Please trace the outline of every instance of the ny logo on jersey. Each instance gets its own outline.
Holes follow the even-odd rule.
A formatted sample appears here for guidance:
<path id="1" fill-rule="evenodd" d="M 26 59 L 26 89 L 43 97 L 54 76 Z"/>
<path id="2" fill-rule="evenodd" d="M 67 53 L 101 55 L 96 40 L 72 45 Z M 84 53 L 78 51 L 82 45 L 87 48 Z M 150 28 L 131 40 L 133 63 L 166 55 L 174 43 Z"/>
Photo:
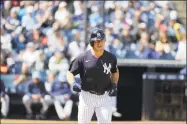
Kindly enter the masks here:
<path id="1" fill-rule="evenodd" d="M 106 73 L 106 74 L 110 73 L 111 66 L 110 62 L 107 68 L 107 64 L 105 62 L 103 65 L 104 69 L 104 73 Z"/>
<path id="2" fill-rule="evenodd" d="M 101 34 L 99 33 L 97 33 L 97 37 L 101 37 Z"/>

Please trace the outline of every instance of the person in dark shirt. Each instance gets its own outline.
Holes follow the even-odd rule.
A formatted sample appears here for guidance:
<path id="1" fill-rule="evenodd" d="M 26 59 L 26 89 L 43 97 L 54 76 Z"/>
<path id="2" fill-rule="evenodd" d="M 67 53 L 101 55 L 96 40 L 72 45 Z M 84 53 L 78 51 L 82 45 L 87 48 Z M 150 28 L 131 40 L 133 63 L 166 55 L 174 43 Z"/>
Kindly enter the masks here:
<path id="1" fill-rule="evenodd" d="M 115 56 L 111 53 L 107 52 L 104 48 L 105 42 L 105 35 L 103 30 L 95 27 L 91 33 L 90 39 L 91 49 L 80 55 L 71 62 L 69 70 L 67 73 L 67 78 L 68 82 L 72 85 L 72 89 L 77 92 L 80 92 L 79 100 L 78 115 L 78 123 L 82 124 L 83 123 L 90 123 L 91 120 L 94 112 L 95 111 L 99 123 L 111 123 L 112 115 L 112 96 L 116 96 L 117 94 L 117 85 L 119 77 L 119 72 L 117 66 L 117 60 Z M 81 85 L 75 82 L 75 80 L 74 76 L 78 74 L 80 74 L 81 81 Z"/>
<path id="2" fill-rule="evenodd" d="M 36 117 L 40 116 L 39 117 L 40 119 L 44 119 L 45 118 L 45 114 L 51 102 L 51 96 L 47 94 L 44 84 L 40 79 L 41 79 L 41 76 L 39 72 L 34 72 L 32 75 L 32 81 L 28 83 L 26 94 L 24 95 L 22 101 L 23 99 L 23 103 L 26 109 L 27 115 L 26 117 L 30 119 L 34 118 L 33 117 L 33 113 L 31 107 L 32 103 L 38 103 L 38 102 L 42 104 L 42 108 L 40 114 L 41 115 L 36 115 L 38 116 Z"/>
<path id="3" fill-rule="evenodd" d="M 67 81 L 66 76 L 66 72 L 60 72 L 58 76 L 58 80 L 53 82 L 51 89 L 50 95 L 53 97 L 54 101 L 54 105 L 58 116 L 61 120 L 68 119 L 69 119 L 69 118 L 71 114 L 73 105 L 73 101 L 71 99 L 71 91 L 69 83 Z M 60 104 L 64 104 L 64 108 L 62 105 Z"/>
<path id="4" fill-rule="evenodd" d="M 1 114 L 3 118 L 6 118 L 9 111 L 9 102 L 10 100 L 8 95 L 6 94 L 4 82 L 1 80 L 0 81 L 0 88 L 1 96 L 0 97 L 1 101 L 0 99 L 1 105 Z"/>

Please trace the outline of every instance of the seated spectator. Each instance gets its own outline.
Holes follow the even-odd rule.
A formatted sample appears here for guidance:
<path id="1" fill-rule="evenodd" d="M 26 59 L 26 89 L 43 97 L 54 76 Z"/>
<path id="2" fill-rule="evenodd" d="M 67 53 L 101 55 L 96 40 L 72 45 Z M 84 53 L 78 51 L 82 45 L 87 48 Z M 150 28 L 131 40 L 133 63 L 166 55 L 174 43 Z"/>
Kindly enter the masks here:
<path id="1" fill-rule="evenodd" d="M 34 63 L 34 69 L 35 71 L 39 71 L 41 73 L 42 77 L 42 81 L 45 81 L 46 72 L 47 66 L 46 57 L 43 51 L 42 50 L 38 50 L 37 52 L 36 50 L 36 61 Z"/>
<path id="2" fill-rule="evenodd" d="M 13 46 L 16 52 L 19 53 L 21 51 L 25 50 L 26 46 L 26 40 L 24 35 L 23 34 L 19 34 L 21 35 L 17 35 L 14 39 L 13 42 Z"/>
<path id="3" fill-rule="evenodd" d="M 50 93 L 53 82 L 55 81 L 56 73 L 55 73 L 51 71 L 47 70 L 46 74 L 47 72 L 47 80 L 45 82 L 45 88 L 48 93 Z"/>
<path id="4" fill-rule="evenodd" d="M 7 74 L 8 73 L 8 69 L 9 69 L 7 64 L 5 56 L 1 50 L 0 57 L 0 70 L 1 74 Z"/>
<path id="5" fill-rule="evenodd" d="M 20 21 L 18 20 L 17 15 L 18 9 L 17 11 L 16 7 L 13 7 L 10 12 L 10 17 L 9 15 L 6 19 L 5 29 L 7 30 L 7 33 L 11 33 L 20 25 Z"/>
<path id="6" fill-rule="evenodd" d="M 180 34 L 183 33 L 184 34 L 186 32 L 183 26 L 179 23 L 175 23 L 173 26 L 173 27 L 175 34 L 176 38 L 178 41 L 182 39 L 180 38 L 184 37 Z"/>
<path id="7" fill-rule="evenodd" d="M 74 28 L 83 29 L 84 25 L 84 7 L 82 2 L 80 1 L 74 1 L 73 4 L 75 10 L 72 18 L 73 24 L 73 26 Z"/>
<path id="8" fill-rule="evenodd" d="M 114 39 L 114 35 L 112 34 L 113 30 L 112 32 L 113 28 L 113 24 L 111 23 L 110 23 L 106 25 L 105 32 L 106 41 L 105 44 L 105 50 L 110 51 L 110 48 L 109 47 L 111 46 Z"/>
<path id="9" fill-rule="evenodd" d="M 62 71 L 66 72 L 68 69 L 69 65 L 68 60 L 67 60 L 62 52 L 58 50 L 56 50 L 55 54 L 49 59 L 49 63 L 48 66 L 50 71 L 57 73 L 61 71 Z"/>
<path id="10" fill-rule="evenodd" d="M 17 85 L 26 81 L 28 81 L 28 80 L 30 73 L 29 75 L 29 70 L 27 65 L 23 64 L 21 68 L 21 74 L 17 75 L 14 81 L 14 84 Z"/>
<path id="11" fill-rule="evenodd" d="M 21 59 L 22 62 L 23 60 L 23 63 L 27 64 L 29 68 L 33 67 L 34 63 L 36 60 L 37 53 L 36 55 L 37 52 L 35 50 L 35 45 L 31 42 L 30 41 L 27 45 L 26 49 L 24 50 L 26 51 L 23 51 Z"/>
<path id="12" fill-rule="evenodd" d="M 84 42 L 80 40 L 81 35 L 79 31 L 77 30 L 75 30 L 74 33 L 74 37 L 73 41 L 69 43 L 68 48 L 68 54 L 70 57 L 70 61 L 71 61 L 79 55 L 85 51 L 85 46 L 86 46 L 85 42 Z"/>
<path id="13" fill-rule="evenodd" d="M 32 42 L 35 44 L 35 48 L 38 49 L 42 49 L 43 45 L 42 42 L 42 38 L 40 30 L 36 28 L 35 27 L 32 31 L 32 36 L 31 34 L 32 38 Z"/>
<path id="14" fill-rule="evenodd" d="M 54 21 L 53 14 L 52 15 L 52 10 L 49 9 L 45 12 L 43 21 L 41 25 L 41 31 L 43 34 L 47 34 L 46 33 L 51 27 Z M 51 0 L 51 2 L 52 2 L 52 1 Z"/>
<path id="15" fill-rule="evenodd" d="M 137 44 L 136 46 L 136 50 L 135 53 L 138 58 L 143 59 L 148 59 L 150 57 L 151 59 L 150 55 L 151 53 L 151 49 L 149 47 L 149 37 L 147 32 L 142 32 L 141 35 L 140 39 Z"/>
<path id="16" fill-rule="evenodd" d="M 133 40 L 134 38 L 136 42 L 137 41 L 139 37 L 139 32 L 140 32 L 138 27 L 140 22 L 141 22 L 140 16 L 141 18 L 141 12 L 140 11 L 136 9 L 134 13 L 134 17 L 132 19 L 133 23 L 132 24 L 132 28 L 131 33 L 133 37 Z"/>
<path id="17" fill-rule="evenodd" d="M 54 17 L 59 23 L 61 28 L 67 29 L 71 28 L 72 25 L 71 20 L 71 15 L 69 11 L 68 11 L 66 7 L 67 5 L 68 4 L 64 1 L 62 1 L 61 3 L 60 1 L 59 7 L 55 14 L 55 17 Z"/>
<path id="18" fill-rule="evenodd" d="M 58 81 L 53 82 L 51 89 L 50 95 L 52 96 L 54 100 L 54 104 L 58 117 L 63 120 L 65 119 L 69 119 L 70 116 L 72 111 L 73 102 L 70 98 L 72 97 L 70 97 L 71 95 L 71 91 L 70 86 L 66 79 L 66 73 L 64 72 L 60 72 L 58 77 Z M 65 104 L 65 105 L 63 108 L 61 104 Z"/>
<path id="19" fill-rule="evenodd" d="M 103 21 L 103 20 L 99 11 L 99 10 L 98 6 L 94 6 L 94 4 L 91 8 L 92 12 L 89 17 L 89 21 L 91 28 L 98 26 L 102 26 L 101 25 Z"/>
<path id="20" fill-rule="evenodd" d="M 181 34 L 182 36 L 181 35 L 181 40 L 179 40 L 177 52 L 175 58 L 177 60 L 186 60 L 186 33 Z"/>
<path id="21" fill-rule="evenodd" d="M 10 100 L 8 95 L 6 94 L 5 89 L 5 85 L 3 81 L 1 79 L 0 81 L 0 90 L 1 94 L 0 98 L 1 106 L 1 114 L 2 118 L 6 118 L 8 114 L 9 110 L 9 106 Z"/>
<path id="22" fill-rule="evenodd" d="M 40 73 L 36 72 L 35 71 L 32 75 L 32 81 L 29 82 L 26 93 L 23 97 L 23 103 L 26 109 L 27 114 L 26 118 L 31 119 L 33 118 L 33 112 L 31 108 L 32 103 L 40 103 L 42 104 L 42 108 L 40 112 L 40 115 L 36 115 L 37 119 L 39 117 L 41 119 L 45 119 L 45 115 L 48 109 L 49 105 L 51 101 L 51 97 L 49 95 L 48 96 L 46 91 L 45 89 L 44 82 L 41 82 L 41 78 Z"/>
<path id="23" fill-rule="evenodd" d="M 38 27 L 39 26 L 35 21 L 32 14 L 33 14 L 34 8 L 33 10 L 33 6 L 28 6 L 26 9 L 27 12 L 25 16 L 23 16 L 21 23 L 22 21 L 22 27 L 25 27 L 27 31 L 29 31 L 33 29 L 34 28 Z"/>
<path id="24" fill-rule="evenodd" d="M 111 52 L 118 58 L 125 58 L 126 51 L 123 49 L 124 47 L 123 43 L 118 39 L 116 39 L 118 38 L 114 39 L 113 43 L 111 44 L 110 51 Z"/>
<path id="25" fill-rule="evenodd" d="M 18 13 L 18 18 L 20 21 L 20 23 L 23 17 L 24 16 L 25 16 L 27 12 L 26 6 L 25 2 L 26 3 L 25 1 L 20 1 L 20 9 Z"/>
<path id="26" fill-rule="evenodd" d="M 179 22 L 178 16 L 176 11 L 174 10 L 173 9 L 170 13 L 169 18 L 170 16 L 168 23 L 168 35 L 171 39 L 172 42 L 176 43 L 180 38 L 180 33 L 179 32 L 185 33 L 185 29 L 183 25 L 180 23 Z"/>
<path id="27" fill-rule="evenodd" d="M 123 29 L 121 34 L 119 35 L 120 37 L 120 41 L 122 42 L 126 49 L 130 47 L 131 44 L 135 42 L 133 38 L 130 33 L 130 27 L 127 27 Z"/>
<path id="28" fill-rule="evenodd" d="M 7 18 L 9 16 L 12 5 L 12 2 L 10 1 L 4 1 L 3 9 L 2 10 L 2 14 L 4 18 Z"/>
<path id="29" fill-rule="evenodd" d="M 156 42 L 155 46 L 155 50 L 157 53 L 156 58 L 161 59 L 173 60 L 174 58 L 174 57 L 171 53 L 171 42 L 167 35 L 167 31 L 160 31 L 159 35 L 160 33 L 160 39 Z"/>
<path id="30" fill-rule="evenodd" d="M 123 26 L 124 27 L 128 25 L 125 21 L 124 18 L 124 13 L 121 11 L 120 6 L 118 6 L 114 9 L 116 10 L 112 13 L 111 12 L 111 17 L 110 18 L 112 19 L 110 19 L 114 26 L 115 25 L 114 29 L 113 27 L 113 31 L 115 34 L 119 34 Z"/>
<path id="31" fill-rule="evenodd" d="M 155 18 L 154 23 L 154 25 L 149 28 L 149 32 L 151 40 L 151 43 L 155 44 L 155 42 L 159 40 L 159 31 L 162 30 L 167 30 L 167 26 L 163 24 L 161 24 L 162 21 L 160 16 L 158 14 Z"/>
<path id="32" fill-rule="evenodd" d="M 65 50 L 67 46 L 67 37 L 64 35 L 62 33 L 60 29 L 60 26 L 58 22 L 56 20 L 53 24 L 51 29 L 49 29 L 46 35 L 47 37 L 47 48 L 45 49 L 47 56 L 51 57 L 51 56 L 55 51 L 57 49 L 61 49 L 59 50 L 65 51 Z"/>
<path id="33" fill-rule="evenodd" d="M 34 12 L 35 16 L 34 15 L 35 19 L 37 22 L 37 24 L 38 22 L 41 26 L 42 24 L 45 20 L 46 19 L 45 16 L 46 11 L 47 13 L 48 5 L 47 7 L 48 1 L 40 1 L 37 6 L 35 4 L 34 8 L 35 6 L 34 10 L 35 8 L 35 14 Z"/>
<path id="34" fill-rule="evenodd" d="M 30 75 L 28 66 L 25 64 L 23 64 L 21 68 L 21 74 L 17 74 L 13 82 L 13 84 L 17 93 L 24 93 L 25 92 L 25 88 L 26 82 L 30 80 Z"/>
<path id="35" fill-rule="evenodd" d="M 1 45 L 1 49 L 8 50 L 6 51 L 11 51 L 12 50 L 12 46 L 11 42 L 12 38 L 11 35 L 5 32 L 6 30 L 5 31 L 2 27 L 1 30 L 0 34 L 1 38 L 1 43 L 0 41 Z"/>
<path id="36" fill-rule="evenodd" d="M 60 26 L 58 22 L 56 20 L 52 25 L 51 29 L 50 29 L 46 32 L 47 40 L 47 51 L 51 53 L 54 52 L 57 47 L 57 35 L 56 35 L 60 28 Z"/>

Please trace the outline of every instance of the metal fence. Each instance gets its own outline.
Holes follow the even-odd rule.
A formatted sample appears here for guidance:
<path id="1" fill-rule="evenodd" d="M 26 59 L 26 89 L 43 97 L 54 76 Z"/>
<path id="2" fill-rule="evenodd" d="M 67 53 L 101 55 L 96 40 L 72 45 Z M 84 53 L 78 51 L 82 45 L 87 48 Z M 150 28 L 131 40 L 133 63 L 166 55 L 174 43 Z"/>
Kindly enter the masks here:
<path id="1" fill-rule="evenodd" d="M 186 120 L 186 98 L 185 94 L 186 82 L 186 76 L 178 74 L 162 73 L 144 73 L 143 76 L 143 92 L 142 96 L 143 100 L 142 105 L 142 119 L 145 120 L 182 120 Z"/>

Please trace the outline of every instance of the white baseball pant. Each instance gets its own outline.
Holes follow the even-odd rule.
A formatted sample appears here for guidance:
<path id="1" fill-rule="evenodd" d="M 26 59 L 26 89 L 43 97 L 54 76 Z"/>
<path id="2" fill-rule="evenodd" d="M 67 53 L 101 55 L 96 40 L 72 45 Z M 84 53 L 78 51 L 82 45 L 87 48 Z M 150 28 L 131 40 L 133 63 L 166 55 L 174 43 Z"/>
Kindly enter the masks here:
<path id="1" fill-rule="evenodd" d="M 108 94 L 106 91 L 104 95 L 98 95 L 92 94 L 89 92 L 88 92 L 81 90 L 79 98 L 78 115 L 78 123 L 81 124 L 89 124 L 91 121 L 92 117 L 94 113 L 94 111 L 96 112 L 97 120 L 99 124 L 110 124 L 112 119 L 112 99 Z"/>
<path id="2" fill-rule="evenodd" d="M 25 95 L 24 95 L 22 100 L 28 114 L 32 114 L 32 110 L 31 107 L 32 103 L 41 103 L 42 104 L 42 108 L 40 112 L 42 113 L 40 114 L 45 114 L 48 108 L 51 103 L 52 99 L 51 96 L 47 95 L 44 96 L 44 98 L 41 98 L 40 101 L 35 101 L 31 98 L 29 97 L 31 96 Z"/>
<path id="3" fill-rule="evenodd" d="M 58 96 L 55 96 L 54 99 L 54 103 L 55 109 L 59 118 L 62 119 L 67 118 L 65 117 L 70 117 L 72 111 L 73 103 L 73 102 L 70 98 L 69 100 L 69 95 L 62 95 Z M 62 108 L 62 104 L 65 104 L 64 108 L 63 106 Z"/>
<path id="4" fill-rule="evenodd" d="M 1 111 L 2 115 L 6 117 L 9 111 L 9 104 L 10 100 L 8 95 L 6 93 L 4 97 L 1 97 L 1 105 L 2 103 L 1 107 Z"/>
<path id="5" fill-rule="evenodd" d="M 112 112 L 116 112 L 117 110 L 117 97 L 115 96 L 113 97 L 112 98 Z"/>

